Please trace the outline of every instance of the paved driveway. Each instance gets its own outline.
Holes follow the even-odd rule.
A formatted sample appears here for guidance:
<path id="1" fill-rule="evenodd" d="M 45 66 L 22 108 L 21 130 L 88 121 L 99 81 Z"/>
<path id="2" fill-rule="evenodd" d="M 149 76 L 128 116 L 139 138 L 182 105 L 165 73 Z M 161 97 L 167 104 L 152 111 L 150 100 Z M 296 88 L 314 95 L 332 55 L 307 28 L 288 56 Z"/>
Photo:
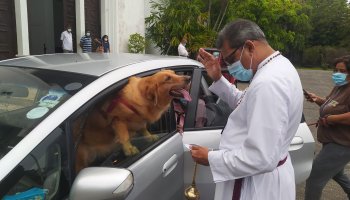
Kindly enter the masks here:
<path id="1" fill-rule="evenodd" d="M 333 84 L 331 78 L 332 71 L 314 70 L 298 70 L 300 77 L 302 82 L 303 88 L 320 96 L 324 97 L 328 95 L 333 87 Z M 339 185 L 335 182 L 332 179 L 326 186 L 323 191 L 322 200 L 346 200 L 347 198 L 345 194 Z M 319 116 L 319 108 L 316 104 L 304 101 L 304 113 L 307 123 L 311 123 L 316 122 Z M 304 191 L 305 183 L 297 185 L 297 197 L 296 199 L 300 200 L 304 200 Z M 316 140 L 316 130 L 315 126 L 311 126 L 310 129 L 313 134 Z M 350 165 L 348 164 L 345 170 L 346 174 L 350 174 Z M 316 148 L 316 154 L 320 150 L 321 146 L 317 141 Z"/>

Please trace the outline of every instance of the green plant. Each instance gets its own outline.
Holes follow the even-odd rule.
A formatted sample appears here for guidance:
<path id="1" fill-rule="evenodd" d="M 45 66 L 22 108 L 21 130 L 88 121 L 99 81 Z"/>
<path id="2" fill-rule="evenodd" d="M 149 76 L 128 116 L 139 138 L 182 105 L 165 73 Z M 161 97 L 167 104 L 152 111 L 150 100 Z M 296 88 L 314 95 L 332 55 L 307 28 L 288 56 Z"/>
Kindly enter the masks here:
<path id="1" fill-rule="evenodd" d="M 131 34 L 128 43 L 128 51 L 131 53 L 143 53 L 145 49 L 145 38 L 141 35 L 138 33 L 133 33 L 135 34 Z"/>
<path id="2" fill-rule="evenodd" d="M 186 38 L 188 42 L 186 48 L 191 54 L 195 54 L 200 47 L 213 47 L 215 42 L 217 31 L 210 26 L 210 14 L 210 8 L 213 3 L 209 0 L 208 5 L 209 8 L 206 7 L 206 3 L 202 0 L 160 0 L 156 1 L 151 1 L 151 8 L 152 10 L 150 16 L 145 19 L 147 28 L 146 37 L 152 40 L 154 43 L 160 50 L 162 54 L 171 55 L 177 55 L 178 53 L 177 48 L 182 38 Z M 215 15 L 218 19 L 214 26 L 218 28 L 220 23 L 225 15 L 220 9 L 220 15 Z M 227 0 L 225 0 L 225 5 L 222 9 L 224 11 L 227 5 Z M 219 4 L 221 2 L 216 0 L 215 5 Z M 211 12 L 219 12 L 219 8 Z"/>

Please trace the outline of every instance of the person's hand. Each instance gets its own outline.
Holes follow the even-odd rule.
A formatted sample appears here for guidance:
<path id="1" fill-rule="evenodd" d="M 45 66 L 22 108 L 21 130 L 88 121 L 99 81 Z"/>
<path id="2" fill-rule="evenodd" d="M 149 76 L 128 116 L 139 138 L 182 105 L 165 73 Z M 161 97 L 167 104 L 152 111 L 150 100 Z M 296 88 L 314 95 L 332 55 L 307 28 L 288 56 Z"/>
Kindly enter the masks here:
<path id="1" fill-rule="evenodd" d="M 207 52 L 202 48 L 199 49 L 199 54 L 197 58 L 198 61 L 202 63 L 205 67 L 210 78 L 214 81 L 216 81 L 220 79 L 222 75 L 221 73 L 221 69 L 220 64 L 218 59 L 216 58 L 211 54 Z"/>
<path id="2" fill-rule="evenodd" d="M 325 115 L 327 116 L 321 117 L 319 118 L 318 123 L 319 126 L 329 127 L 331 124 L 328 119 L 330 115 Z"/>
<path id="3" fill-rule="evenodd" d="M 306 92 L 304 90 L 304 95 L 307 101 L 312 102 L 316 102 L 318 97 L 314 93 Z"/>
<path id="4" fill-rule="evenodd" d="M 191 148 L 191 152 L 193 160 L 199 164 L 207 166 L 209 166 L 208 156 L 208 152 L 209 152 L 208 148 L 199 146 L 197 145 L 192 145 Z"/>

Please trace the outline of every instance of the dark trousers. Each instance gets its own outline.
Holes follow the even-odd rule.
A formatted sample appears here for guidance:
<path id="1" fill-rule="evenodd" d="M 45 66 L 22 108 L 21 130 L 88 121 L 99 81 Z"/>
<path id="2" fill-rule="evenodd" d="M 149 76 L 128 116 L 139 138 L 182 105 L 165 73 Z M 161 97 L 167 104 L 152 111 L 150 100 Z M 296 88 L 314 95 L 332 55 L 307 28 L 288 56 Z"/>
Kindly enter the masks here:
<path id="1" fill-rule="evenodd" d="M 310 176 L 306 181 L 305 196 L 305 200 L 319 200 L 322 194 L 322 190 L 330 179 L 334 179 L 342 188 L 347 195 L 350 200 L 350 181 L 348 177 L 344 172 L 344 168 L 350 160 L 350 147 L 340 145 L 333 143 L 329 143 L 324 145 L 319 153 L 314 160 Z"/>

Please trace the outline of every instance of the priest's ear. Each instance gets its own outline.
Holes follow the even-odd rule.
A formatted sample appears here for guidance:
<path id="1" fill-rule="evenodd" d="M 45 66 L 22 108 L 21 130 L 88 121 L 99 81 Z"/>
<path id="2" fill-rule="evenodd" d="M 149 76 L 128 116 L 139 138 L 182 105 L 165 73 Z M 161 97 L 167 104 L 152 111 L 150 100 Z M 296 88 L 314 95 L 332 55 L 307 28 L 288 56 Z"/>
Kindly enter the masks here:
<path id="1" fill-rule="evenodd" d="M 259 42 L 255 40 L 247 40 L 245 44 L 245 48 L 247 48 L 250 53 L 253 53 L 256 47 L 256 44 L 255 43 Z"/>

